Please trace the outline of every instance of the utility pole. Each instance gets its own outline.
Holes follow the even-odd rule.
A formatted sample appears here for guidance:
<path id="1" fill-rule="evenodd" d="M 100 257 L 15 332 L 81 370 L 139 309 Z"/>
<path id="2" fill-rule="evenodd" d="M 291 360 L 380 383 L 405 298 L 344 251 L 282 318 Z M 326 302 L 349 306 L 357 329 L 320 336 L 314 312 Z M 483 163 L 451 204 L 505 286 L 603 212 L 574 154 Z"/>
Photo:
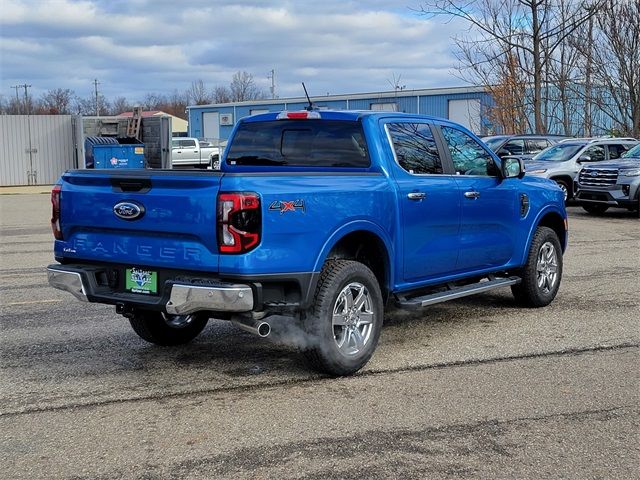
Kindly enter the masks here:
<path id="1" fill-rule="evenodd" d="M 271 85 L 270 90 L 272 99 L 276 99 L 275 90 L 276 88 L 275 83 L 275 69 L 271 69 L 267 78 L 271 80 Z"/>
<path id="2" fill-rule="evenodd" d="M 100 116 L 99 98 L 98 85 L 101 83 L 96 79 L 94 79 L 93 84 L 94 84 L 95 96 L 95 104 L 96 116 Z"/>
<path id="3" fill-rule="evenodd" d="M 28 99 L 28 88 L 32 87 L 32 85 L 29 85 L 25 83 L 25 84 L 19 86 L 24 88 L 24 95 L 25 107 L 27 115 L 30 115 L 30 105 Z"/>
<path id="4" fill-rule="evenodd" d="M 20 114 L 20 106 L 19 93 L 19 89 L 23 86 L 21 85 L 14 85 L 16 86 L 11 86 L 11 88 L 15 89 L 16 93 L 16 102 L 17 114 Z"/>

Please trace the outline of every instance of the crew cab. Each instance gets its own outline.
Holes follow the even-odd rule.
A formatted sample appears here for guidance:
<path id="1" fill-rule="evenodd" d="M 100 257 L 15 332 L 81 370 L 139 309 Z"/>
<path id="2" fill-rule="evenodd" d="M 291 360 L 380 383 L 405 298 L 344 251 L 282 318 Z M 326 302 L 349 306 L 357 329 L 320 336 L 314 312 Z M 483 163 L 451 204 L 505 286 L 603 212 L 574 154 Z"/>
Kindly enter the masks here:
<path id="1" fill-rule="evenodd" d="M 173 168 L 187 167 L 206 168 L 212 167 L 219 160 L 220 148 L 207 141 L 186 137 L 178 137 L 172 139 L 172 149 L 171 156 Z"/>
<path id="2" fill-rule="evenodd" d="M 126 171 L 67 171 L 52 191 L 55 264 L 48 266 L 49 284 L 85 301 L 113 304 L 143 339 L 162 346 L 187 343 L 200 333 L 210 318 L 226 319 L 259 336 L 269 335 L 271 315 L 284 315 L 306 332 L 305 354 L 312 367 L 332 375 L 350 375 L 365 365 L 375 351 L 387 306 L 415 309 L 501 287 L 510 287 L 519 306 L 536 307 L 548 305 L 555 297 L 560 284 L 568 232 L 562 192 L 553 181 L 524 175 L 523 160 L 501 160 L 465 127 L 435 117 L 388 112 L 307 110 L 298 112 L 269 113 L 243 118 L 235 127 L 221 161 L 221 171 L 130 170 Z"/>

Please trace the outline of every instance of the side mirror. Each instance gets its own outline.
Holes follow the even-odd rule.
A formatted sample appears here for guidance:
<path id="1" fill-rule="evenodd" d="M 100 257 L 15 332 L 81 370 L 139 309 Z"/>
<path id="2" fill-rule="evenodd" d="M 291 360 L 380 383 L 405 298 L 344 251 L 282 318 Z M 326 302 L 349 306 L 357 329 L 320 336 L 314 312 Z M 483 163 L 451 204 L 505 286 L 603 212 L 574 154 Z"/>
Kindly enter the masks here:
<path id="1" fill-rule="evenodd" d="M 512 178 L 523 178 L 525 174 L 525 164 L 523 159 L 519 158 L 503 158 L 501 169 L 503 179 Z"/>
<path id="2" fill-rule="evenodd" d="M 510 153 L 506 148 L 505 150 L 504 148 L 499 150 L 495 153 L 499 156 L 498 157 L 502 158 L 502 157 L 511 155 L 511 151 Z"/>
<path id="3" fill-rule="evenodd" d="M 582 155 L 578 158 L 577 163 L 591 162 L 591 157 L 588 155 Z"/>

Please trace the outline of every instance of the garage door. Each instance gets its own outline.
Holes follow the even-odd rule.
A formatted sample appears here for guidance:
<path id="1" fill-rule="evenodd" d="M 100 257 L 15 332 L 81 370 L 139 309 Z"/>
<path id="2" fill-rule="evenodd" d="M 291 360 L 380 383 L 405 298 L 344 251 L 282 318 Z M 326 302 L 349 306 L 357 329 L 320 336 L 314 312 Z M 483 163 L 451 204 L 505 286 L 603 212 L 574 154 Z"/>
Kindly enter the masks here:
<path id="1" fill-rule="evenodd" d="M 219 139 L 220 137 L 219 128 L 220 130 L 219 116 L 219 112 L 203 112 L 203 137 L 207 139 Z"/>
<path id="2" fill-rule="evenodd" d="M 448 105 L 448 119 L 462 125 L 477 134 L 481 134 L 481 127 L 480 114 L 481 108 L 479 99 L 466 99 L 462 100 L 449 100 Z"/>

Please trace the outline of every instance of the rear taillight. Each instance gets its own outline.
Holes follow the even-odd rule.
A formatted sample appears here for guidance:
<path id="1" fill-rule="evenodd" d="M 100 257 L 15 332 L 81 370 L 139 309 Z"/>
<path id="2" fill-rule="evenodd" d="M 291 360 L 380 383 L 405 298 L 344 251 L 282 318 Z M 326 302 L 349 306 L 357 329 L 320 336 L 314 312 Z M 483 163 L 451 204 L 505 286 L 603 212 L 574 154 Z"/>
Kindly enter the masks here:
<path id="1" fill-rule="evenodd" d="M 51 192 L 52 214 L 51 221 L 51 225 L 54 237 L 58 240 L 63 240 L 60 223 L 60 207 L 61 185 L 55 185 Z"/>
<path id="2" fill-rule="evenodd" d="M 236 192 L 232 193 L 222 193 L 218 195 L 217 213 L 218 229 L 218 245 L 220 253 L 245 253 L 256 247 L 260 243 L 261 229 L 261 220 L 260 197 L 255 193 Z"/>

